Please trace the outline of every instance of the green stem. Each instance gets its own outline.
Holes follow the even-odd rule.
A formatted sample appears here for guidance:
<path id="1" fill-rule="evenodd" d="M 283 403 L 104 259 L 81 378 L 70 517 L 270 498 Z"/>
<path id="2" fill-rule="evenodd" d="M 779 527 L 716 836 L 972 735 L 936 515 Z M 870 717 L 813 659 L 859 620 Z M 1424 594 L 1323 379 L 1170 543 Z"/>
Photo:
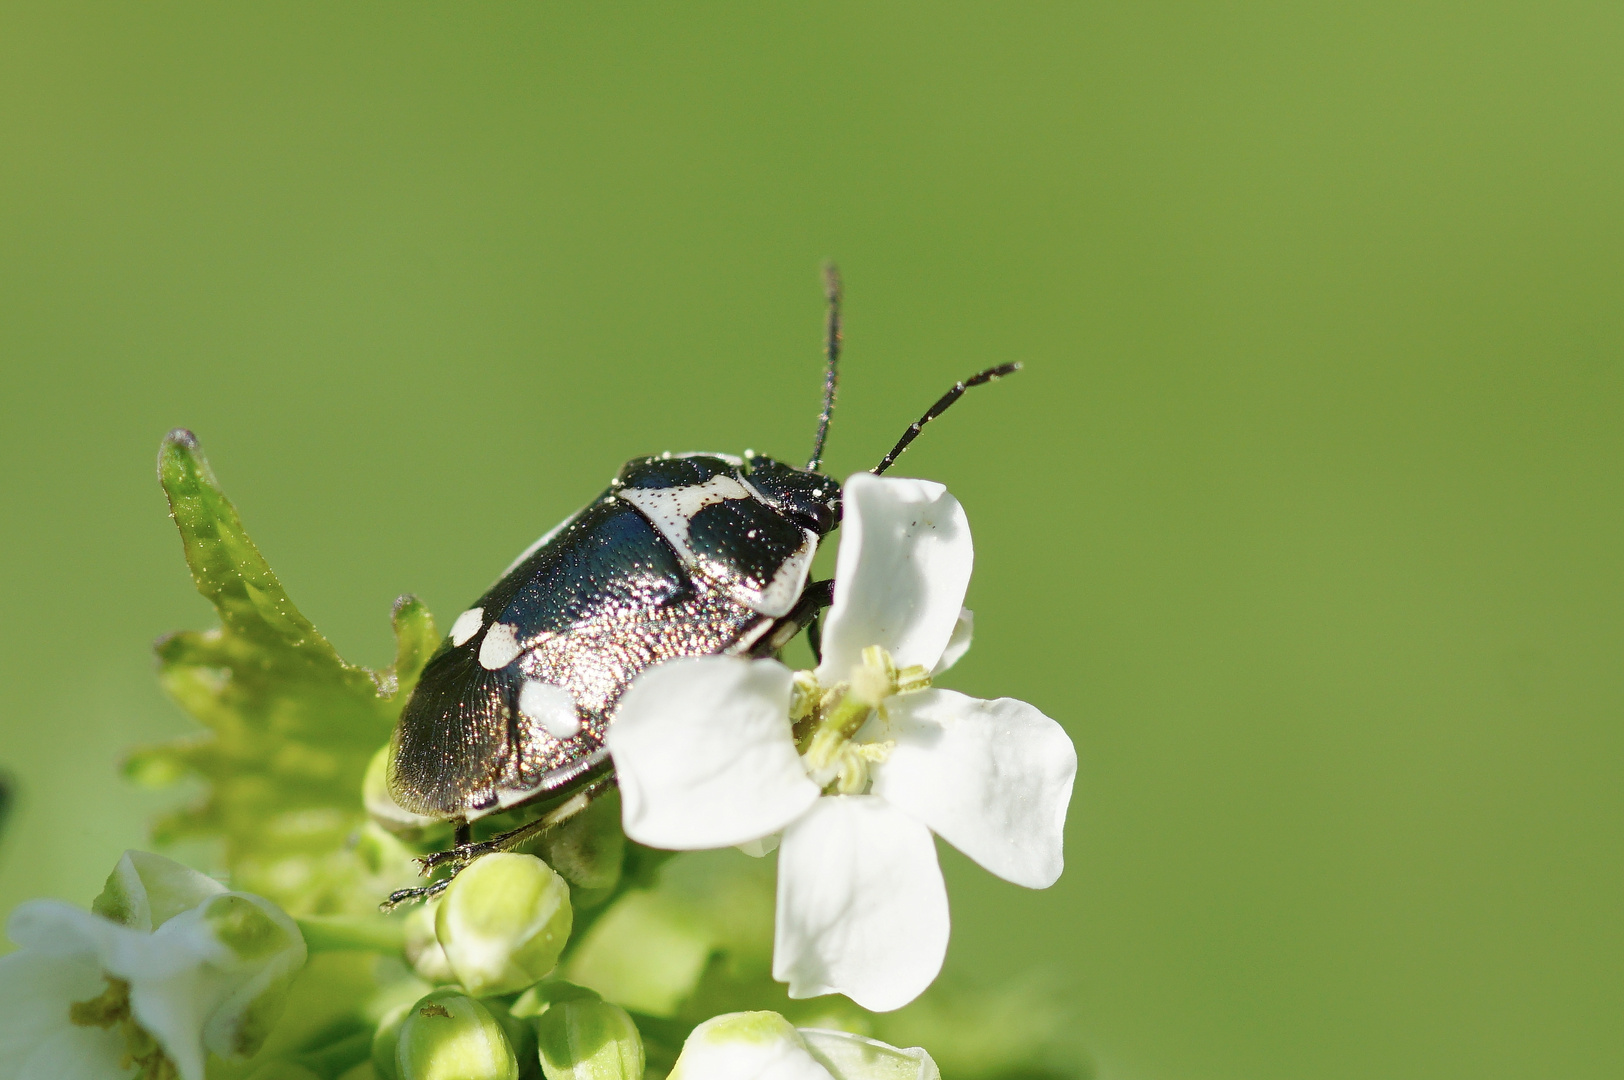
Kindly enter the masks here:
<path id="1" fill-rule="evenodd" d="M 346 950 L 360 950 L 390 953 L 403 951 L 405 941 L 404 919 L 367 915 L 350 916 L 310 916 L 296 920 L 310 952 Z"/>

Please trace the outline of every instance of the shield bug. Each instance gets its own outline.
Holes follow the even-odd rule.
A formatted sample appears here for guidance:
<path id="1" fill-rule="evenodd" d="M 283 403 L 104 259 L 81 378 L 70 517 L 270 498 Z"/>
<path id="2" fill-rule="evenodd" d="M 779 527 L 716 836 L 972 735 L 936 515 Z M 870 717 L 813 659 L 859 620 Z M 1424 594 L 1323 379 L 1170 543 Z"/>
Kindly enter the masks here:
<path id="1" fill-rule="evenodd" d="M 509 847 L 575 812 L 612 781 L 604 736 L 622 694 L 640 672 L 670 658 L 710 655 L 768 656 L 778 651 L 832 602 L 832 581 L 807 582 L 817 544 L 841 522 L 840 483 L 820 471 L 836 389 L 841 335 L 839 278 L 832 268 L 826 273 L 827 315 L 823 401 L 811 459 L 802 468 L 756 454 L 690 453 L 634 458 L 623 466 L 605 491 L 522 553 L 491 588 L 460 614 L 427 665 L 399 718 L 390 748 L 387 782 L 392 798 L 407 811 L 455 824 L 456 846 L 421 860 L 425 873 L 445 862 L 458 868 L 480 854 Z M 872 472 L 884 473 L 927 424 L 967 391 L 1019 368 L 1005 363 L 958 383 L 911 426 Z M 470 823 L 482 817 L 523 806 L 539 815 L 516 829 L 473 844 Z M 446 880 L 394 893 L 384 907 L 436 894 Z"/>

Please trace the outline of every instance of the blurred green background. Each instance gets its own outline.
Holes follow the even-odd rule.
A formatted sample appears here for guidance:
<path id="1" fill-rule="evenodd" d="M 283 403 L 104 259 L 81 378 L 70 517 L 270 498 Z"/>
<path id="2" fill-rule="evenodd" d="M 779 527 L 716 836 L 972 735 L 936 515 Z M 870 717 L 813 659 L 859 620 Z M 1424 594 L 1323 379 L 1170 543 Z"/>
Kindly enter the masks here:
<path id="1" fill-rule="evenodd" d="M 0 912 L 32 894 L 86 900 L 165 795 L 135 792 L 115 776 L 122 747 L 189 729 L 153 683 L 148 643 L 164 630 L 213 622 L 191 585 L 151 467 L 163 431 L 192 426 L 289 592 L 352 660 L 386 662 L 390 600 L 414 590 L 445 620 L 634 453 L 705 448 L 804 455 L 817 409 L 821 258 L 839 258 L 848 282 L 848 359 L 829 457 L 839 475 L 868 466 L 951 380 L 992 362 L 1024 360 L 1027 371 L 969 400 L 924 437 L 897 471 L 948 482 L 976 528 L 978 644 L 949 682 L 974 694 L 1023 696 L 1067 724 L 1083 760 L 1061 884 L 1029 894 L 946 854 L 955 919 L 950 971 L 995 976 L 1046 966 L 1077 988 L 1076 1024 L 1107 1078 L 1615 1077 L 1624 1072 L 1624 546 L 1624 304 L 1624 7 L 1591 3 L 1144 4 L 559 5 L 0 5 L 0 642 L 0 765 L 18 778 L 18 809 L 0 842 Z"/>

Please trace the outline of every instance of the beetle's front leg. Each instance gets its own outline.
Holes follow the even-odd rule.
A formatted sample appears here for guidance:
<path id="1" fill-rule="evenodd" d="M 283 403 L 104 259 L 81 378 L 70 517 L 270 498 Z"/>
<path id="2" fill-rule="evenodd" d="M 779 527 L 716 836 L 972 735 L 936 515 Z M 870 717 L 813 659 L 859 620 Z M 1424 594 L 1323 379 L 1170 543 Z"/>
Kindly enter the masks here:
<path id="1" fill-rule="evenodd" d="M 799 632 L 813 623 L 821 611 L 832 604 L 834 581 L 830 579 L 809 583 L 792 609 L 772 625 L 771 629 L 750 648 L 749 655 L 756 658 L 773 656 L 780 650 Z M 814 654 L 820 654 L 821 640 L 813 640 Z"/>

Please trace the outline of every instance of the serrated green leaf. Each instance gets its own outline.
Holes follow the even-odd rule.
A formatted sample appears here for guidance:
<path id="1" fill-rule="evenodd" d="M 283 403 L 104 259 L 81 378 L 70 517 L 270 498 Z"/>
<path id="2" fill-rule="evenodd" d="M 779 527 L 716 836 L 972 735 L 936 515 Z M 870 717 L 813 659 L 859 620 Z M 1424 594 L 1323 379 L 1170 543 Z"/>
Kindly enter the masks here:
<path id="1" fill-rule="evenodd" d="M 168 815 L 153 827 L 159 842 L 202 837 L 220 837 L 233 887 L 265 895 L 296 915 L 368 911 L 381 894 L 410 877 L 409 865 L 378 872 L 355 854 L 354 838 L 365 821 L 360 789 L 369 759 L 389 738 L 396 716 L 438 640 L 431 615 L 415 598 L 403 597 L 395 606 L 396 663 L 382 672 L 348 664 L 293 604 L 216 481 L 193 434 L 178 429 L 164 439 L 157 466 L 196 586 L 220 614 L 219 629 L 172 633 L 156 644 L 161 684 L 209 733 L 133 751 L 126 761 L 126 774 L 144 784 L 168 784 L 192 775 L 206 781 L 208 792 L 199 804 Z"/>

